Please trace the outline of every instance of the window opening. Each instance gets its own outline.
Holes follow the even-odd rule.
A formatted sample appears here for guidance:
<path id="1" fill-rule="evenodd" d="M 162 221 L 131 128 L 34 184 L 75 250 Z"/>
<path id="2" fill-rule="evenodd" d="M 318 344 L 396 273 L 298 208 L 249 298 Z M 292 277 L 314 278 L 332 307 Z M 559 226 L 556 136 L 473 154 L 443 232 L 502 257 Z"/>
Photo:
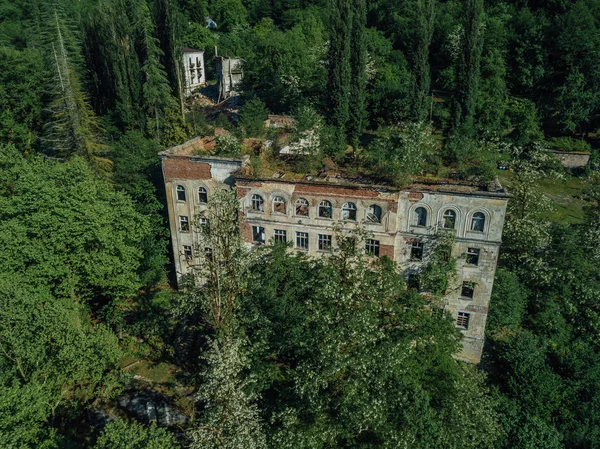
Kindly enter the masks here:
<path id="1" fill-rule="evenodd" d="M 273 200 L 273 211 L 276 213 L 286 214 L 286 202 L 284 198 L 280 196 L 276 196 Z"/>
<path id="2" fill-rule="evenodd" d="M 464 281 L 462 284 L 461 293 L 461 297 L 469 299 L 473 299 L 474 293 L 474 289 L 475 285 L 474 282 L 468 281 Z"/>
<path id="3" fill-rule="evenodd" d="M 207 189 L 203 187 L 199 187 L 198 192 L 199 198 L 199 202 L 202 203 L 207 203 L 208 201 L 208 194 Z"/>
<path id="4" fill-rule="evenodd" d="M 193 256 L 193 254 L 192 247 L 190 246 L 185 245 L 183 246 L 184 250 L 184 255 L 187 261 L 192 260 Z"/>
<path id="5" fill-rule="evenodd" d="M 309 246 L 308 233 L 302 232 L 296 232 L 296 247 L 300 249 L 304 249 L 308 250 Z"/>
<path id="6" fill-rule="evenodd" d="M 320 202 L 318 210 L 318 216 L 322 218 L 332 218 L 332 203 L 326 200 L 324 200 Z"/>
<path id="7" fill-rule="evenodd" d="M 416 242 L 412 242 L 411 247 L 411 257 L 410 255 L 411 260 L 422 260 L 423 258 L 423 248 L 424 246 L 422 242 L 414 241 Z"/>
<path id="8" fill-rule="evenodd" d="M 480 253 L 480 249 L 476 248 L 468 248 L 466 260 L 466 264 L 473 265 L 477 266 L 478 264 Z"/>
<path id="9" fill-rule="evenodd" d="M 416 274 L 412 273 L 408 275 L 407 286 L 408 289 L 414 289 L 418 291 L 420 290 L 420 285 L 419 276 Z"/>
<path id="10" fill-rule="evenodd" d="M 471 225 L 471 230 L 474 231 L 478 232 L 482 232 L 484 231 L 485 221 L 485 216 L 482 212 L 478 212 L 473 215 Z"/>
<path id="11" fill-rule="evenodd" d="M 379 257 L 380 251 L 380 242 L 379 240 L 367 239 L 366 241 L 365 248 L 368 254 L 370 254 L 376 257 Z"/>
<path id="12" fill-rule="evenodd" d="M 180 227 L 180 231 L 184 232 L 188 232 L 189 230 L 189 220 L 187 216 L 180 216 L 179 219 Z"/>
<path id="13" fill-rule="evenodd" d="M 332 236 L 330 235 L 319 234 L 318 239 L 318 249 L 321 251 L 330 251 L 332 246 Z"/>
<path id="14" fill-rule="evenodd" d="M 251 204 L 254 211 L 264 212 L 264 202 L 263 198 L 259 195 L 258 194 L 254 194 L 251 199 Z"/>
<path id="15" fill-rule="evenodd" d="M 309 214 L 309 204 L 307 200 L 303 198 L 299 198 L 296 202 L 296 210 L 295 214 L 299 216 L 308 216 Z"/>
<path id="16" fill-rule="evenodd" d="M 456 322 L 457 327 L 461 328 L 462 329 L 467 330 L 469 326 L 470 316 L 470 314 L 466 312 L 458 312 L 458 314 Z"/>
<path id="17" fill-rule="evenodd" d="M 264 228 L 261 226 L 252 226 L 253 234 L 253 242 L 259 244 L 264 244 L 265 242 L 265 235 Z"/>
<path id="18" fill-rule="evenodd" d="M 274 230 L 274 241 L 277 243 L 286 243 L 287 241 L 287 234 L 286 230 L 276 230 L 278 229 Z"/>
<path id="19" fill-rule="evenodd" d="M 343 205 L 342 210 L 342 220 L 347 220 L 356 221 L 357 209 L 356 205 L 352 202 L 348 202 Z"/>
<path id="20" fill-rule="evenodd" d="M 416 217 L 416 226 L 421 226 L 425 227 L 427 223 L 427 211 L 426 209 L 422 207 L 418 207 L 415 211 Z"/>
<path id="21" fill-rule="evenodd" d="M 448 229 L 453 229 L 455 228 L 456 220 L 456 213 L 453 209 L 448 209 L 444 212 L 443 217 L 443 228 Z"/>
<path id="22" fill-rule="evenodd" d="M 374 223 L 380 223 L 381 221 L 382 214 L 382 210 L 380 206 L 376 205 L 372 205 L 368 207 L 367 212 L 366 218 L 367 222 Z"/>
<path id="23" fill-rule="evenodd" d="M 176 189 L 177 195 L 177 200 L 180 201 L 186 201 L 186 196 L 185 187 L 181 185 L 177 185 Z"/>

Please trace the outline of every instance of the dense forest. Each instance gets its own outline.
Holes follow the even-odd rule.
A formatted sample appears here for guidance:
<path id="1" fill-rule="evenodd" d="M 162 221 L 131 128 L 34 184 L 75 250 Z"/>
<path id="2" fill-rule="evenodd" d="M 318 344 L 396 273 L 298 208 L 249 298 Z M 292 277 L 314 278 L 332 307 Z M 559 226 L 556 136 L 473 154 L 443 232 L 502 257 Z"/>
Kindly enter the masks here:
<path id="1" fill-rule="evenodd" d="M 0 0 L 0 446 L 6 448 L 240 449 L 263 448 L 496 448 L 543 449 L 600 448 L 600 0 Z M 401 186 L 422 175 L 492 182 L 498 177 L 511 194 L 488 323 L 484 358 L 477 367 L 453 359 L 462 339 L 451 318 L 435 307 L 456 264 L 447 255 L 448 240 L 439 238 L 420 279 L 430 292 L 427 297 L 407 286 L 394 262 L 367 258 L 354 235 L 339 235 L 339 248 L 329 257 L 313 260 L 276 244 L 249 251 L 237 232 L 237 200 L 224 191 L 209 203 L 208 224 L 197 229 L 205 249 L 199 271 L 206 284 L 174 290 L 159 151 L 223 127 L 232 137 L 219 141 L 216 152 L 242 154 L 244 137 L 264 138 L 268 113 L 291 115 L 296 119 L 296 140 L 312 135 L 310 152 L 295 169 L 316 170 L 327 163 Z M 235 111 L 214 114 L 184 95 L 181 48 L 204 49 L 209 88 L 216 82 L 213 54 L 242 58 L 244 78 Z M 546 149 L 590 153 L 589 163 L 577 172 L 566 170 Z M 257 171 L 265 159 L 250 162 Z"/>

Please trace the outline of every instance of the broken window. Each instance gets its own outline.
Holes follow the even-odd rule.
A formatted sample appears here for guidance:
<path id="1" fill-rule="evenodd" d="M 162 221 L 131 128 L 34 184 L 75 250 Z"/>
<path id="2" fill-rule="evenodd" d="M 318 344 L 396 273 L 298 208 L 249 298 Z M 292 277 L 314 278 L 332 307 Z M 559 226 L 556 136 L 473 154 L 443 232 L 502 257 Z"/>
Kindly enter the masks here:
<path id="1" fill-rule="evenodd" d="M 213 261 L 213 252 L 212 248 L 208 247 L 205 247 L 204 250 L 205 256 L 207 260 L 212 261 Z"/>
<path id="2" fill-rule="evenodd" d="M 286 243 L 287 241 L 287 234 L 286 230 L 276 230 L 278 229 L 274 230 L 274 239 L 275 243 Z"/>
<path id="3" fill-rule="evenodd" d="M 356 205 L 352 202 L 348 202 L 343 205 L 342 210 L 342 220 L 347 220 L 356 221 L 357 209 Z"/>
<path id="4" fill-rule="evenodd" d="M 264 202 L 263 198 L 259 195 L 258 194 L 254 194 L 251 199 L 251 204 L 252 210 L 262 212 L 264 212 Z"/>
<path id="5" fill-rule="evenodd" d="M 326 200 L 324 200 L 319 203 L 318 212 L 318 216 L 322 218 L 332 218 L 332 203 Z"/>
<path id="6" fill-rule="evenodd" d="M 456 215 L 457 215 L 455 211 L 451 209 L 448 209 L 444 212 L 443 217 L 443 228 L 448 229 L 453 229 L 455 228 L 456 220 Z"/>
<path id="7" fill-rule="evenodd" d="M 480 253 L 480 249 L 476 248 L 468 248 L 466 260 L 466 264 L 473 265 L 477 266 L 478 264 Z"/>
<path id="8" fill-rule="evenodd" d="M 265 232 L 263 227 L 261 226 L 252 226 L 253 234 L 253 242 L 257 244 L 264 244 L 265 242 Z"/>
<path id="9" fill-rule="evenodd" d="M 427 211 L 426 209 L 422 207 L 418 207 L 415 211 L 416 219 L 416 226 L 421 226 L 425 227 L 427 223 Z"/>
<path id="10" fill-rule="evenodd" d="M 184 250 L 184 255 L 187 261 L 192 260 L 193 256 L 193 254 L 192 247 L 190 246 L 185 245 L 183 246 Z"/>
<path id="11" fill-rule="evenodd" d="M 470 314 L 466 312 L 458 312 L 456 323 L 456 326 L 462 329 L 467 330 L 469 326 Z"/>
<path id="12" fill-rule="evenodd" d="M 295 204 L 296 208 L 296 210 L 295 214 L 299 216 L 308 216 L 309 214 L 309 204 L 307 200 L 303 198 L 298 198 Z"/>
<path id="13" fill-rule="evenodd" d="M 185 232 L 189 232 L 189 220 L 187 216 L 179 216 L 180 231 Z"/>
<path id="14" fill-rule="evenodd" d="M 199 201 L 201 203 L 207 203 L 208 201 L 208 194 L 207 189 L 203 187 L 199 187 L 198 191 Z"/>
<path id="15" fill-rule="evenodd" d="M 296 247 L 300 249 L 304 249 L 308 250 L 309 246 L 309 238 L 308 233 L 302 232 L 296 232 Z"/>
<path id="16" fill-rule="evenodd" d="M 478 212 L 473 215 L 471 223 L 471 230 L 474 231 L 478 232 L 482 232 L 484 231 L 485 221 L 485 216 L 482 212 Z"/>
<path id="17" fill-rule="evenodd" d="M 379 257 L 380 249 L 380 242 L 379 240 L 367 239 L 365 244 L 365 248 L 367 253 L 376 257 Z"/>
<path id="18" fill-rule="evenodd" d="M 368 207 L 366 217 L 366 221 L 372 223 L 380 223 L 381 221 L 382 214 L 382 210 L 380 206 L 373 204 Z"/>
<path id="19" fill-rule="evenodd" d="M 273 200 L 273 211 L 276 213 L 286 214 L 286 202 L 284 198 L 280 196 L 276 196 Z"/>
<path id="20" fill-rule="evenodd" d="M 200 226 L 204 226 L 208 225 L 208 219 L 203 217 L 200 217 L 198 220 L 198 222 Z"/>
<path id="21" fill-rule="evenodd" d="M 186 196 L 185 187 L 181 185 L 177 185 L 176 189 L 177 195 L 177 200 L 180 201 L 186 201 Z"/>
<path id="22" fill-rule="evenodd" d="M 473 299 L 475 283 L 470 281 L 464 281 L 462 284 L 461 293 L 461 297 L 468 299 Z"/>
<path id="23" fill-rule="evenodd" d="M 423 248 L 424 246 L 422 242 L 417 241 L 413 241 L 411 244 L 411 252 L 410 259 L 413 260 L 422 260 L 423 258 Z"/>
<path id="24" fill-rule="evenodd" d="M 318 249 L 321 251 L 330 251 L 332 246 L 332 236 L 330 235 L 319 234 L 318 239 Z"/>

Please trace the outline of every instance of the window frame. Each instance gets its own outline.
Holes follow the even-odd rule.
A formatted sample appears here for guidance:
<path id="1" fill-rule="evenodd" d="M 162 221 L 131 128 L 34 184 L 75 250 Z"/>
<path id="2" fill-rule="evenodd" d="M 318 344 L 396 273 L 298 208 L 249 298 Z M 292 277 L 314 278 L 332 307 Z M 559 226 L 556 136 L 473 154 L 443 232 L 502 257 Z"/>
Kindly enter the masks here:
<path id="1" fill-rule="evenodd" d="M 179 216 L 179 231 L 182 232 L 189 232 L 190 230 L 189 216 Z M 185 222 L 185 227 L 184 225 Z"/>
<path id="2" fill-rule="evenodd" d="M 425 227 L 427 226 L 428 216 L 428 211 L 425 207 L 421 206 L 420 206 L 414 209 L 414 211 L 416 219 L 414 226 L 421 227 Z M 419 211 L 423 211 L 422 215 Z"/>
<path id="3" fill-rule="evenodd" d="M 304 198 L 297 198 L 294 205 L 294 215 L 297 216 L 305 217 L 309 217 L 309 209 L 310 205 L 309 201 Z M 298 212 L 299 208 L 303 207 L 307 208 L 306 209 L 306 213 L 304 214 L 299 214 Z M 301 207 L 298 203 L 302 203 Z"/>
<path id="4" fill-rule="evenodd" d="M 343 204 L 342 209 L 342 214 L 341 216 L 342 220 L 356 222 L 357 220 L 357 209 L 358 211 L 356 204 L 353 202 L 347 202 Z M 353 215 L 353 218 L 350 217 L 350 215 Z"/>
<path id="5" fill-rule="evenodd" d="M 459 311 L 457 313 L 456 323 L 456 327 L 463 330 L 468 330 L 469 328 L 470 321 L 471 315 L 469 312 Z"/>
<path id="6" fill-rule="evenodd" d="M 457 219 L 458 215 L 456 211 L 454 209 L 448 208 L 443 212 L 442 219 L 442 228 L 445 229 L 452 230 L 456 229 Z M 448 220 L 451 216 L 452 223 L 451 221 L 452 226 L 447 226 Z"/>
<path id="7" fill-rule="evenodd" d="M 319 251 L 323 251 L 330 252 L 332 249 L 332 235 L 330 234 L 318 234 L 318 249 Z"/>
<path id="8" fill-rule="evenodd" d="M 286 215 L 287 211 L 287 203 L 286 199 L 282 196 L 281 195 L 277 195 L 273 197 L 272 204 L 272 210 L 274 214 Z M 277 210 L 276 203 L 279 204 L 283 204 L 283 212 Z"/>
<path id="9" fill-rule="evenodd" d="M 281 243 L 286 244 L 287 242 L 287 230 L 274 229 L 274 233 L 273 238 L 275 243 Z"/>
<path id="10" fill-rule="evenodd" d="M 260 195 L 256 193 L 254 193 L 251 197 L 251 210 L 254 212 L 264 213 L 264 198 Z"/>
<path id="11" fill-rule="evenodd" d="M 308 250 L 309 248 L 309 233 L 307 232 L 296 231 L 295 246 L 296 249 L 304 250 Z M 306 245 L 299 245 L 300 239 L 305 240 Z"/>
<path id="12" fill-rule="evenodd" d="M 478 266 L 479 264 L 479 260 L 481 253 L 481 249 L 479 248 L 469 247 L 467 250 L 465 264 L 466 262 L 466 265 L 474 266 Z M 471 262 L 475 257 L 475 263 Z"/>
<path id="13" fill-rule="evenodd" d="M 472 214 L 471 219 L 470 231 L 472 232 L 476 232 L 481 233 L 485 232 L 485 228 L 487 219 L 486 213 L 479 211 Z M 481 223 L 481 230 L 476 228 L 480 226 L 475 224 L 477 223 Z"/>
<path id="14" fill-rule="evenodd" d="M 411 244 L 410 260 L 413 261 L 422 261 L 424 256 L 424 243 L 420 241 L 412 241 Z M 419 258 L 414 256 L 415 253 L 415 249 L 420 254 Z"/>
<path id="15" fill-rule="evenodd" d="M 186 202 L 187 200 L 187 195 L 185 186 L 178 184 L 176 187 L 176 194 L 177 202 Z M 180 197 L 180 194 L 182 194 L 183 198 Z"/>
<path id="16" fill-rule="evenodd" d="M 186 260 L 189 261 L 193 260 L 193 250 L 192 246 L 188 245 L 183 245 L 183 254 Z"/>
<path id="17" fill-rule="evenodd" d="M 201 185 L 198 189 L 198 199 L 200 204 L 207 204 L 208 202 L 208 190 L 206 187 L 202 186 Z M 202 195 L 204 195 L 205 199 L 203 202 Z M 205 190 L 204 191 L 202 194 L 201 190 Z"/>
<path id="18" fill-rule="evenodd" d="M 333 206 L 330 200 L 322 200 L 319 202 L 318 209 L 318 218 L 323 219 L 332 219 L 333 217 Z M 322 215 L 322 209 L 324 209 L 325 207 L 328 211 L 328 216 Z"/>
<path id="19" fill-rule="evenodd" d="M 461 287 L 461 291 L 460 296 L 462 299 L 469 300 L 473 300 L 474 296 L 475 283 L 471 281 L 463 281 Z"/>
<path id="20" fill-rule="evenodd" d="M 370 255 L 376 257 L 380 257 L 380 251 L 381 245 L 380 240 L 372 239 L 366 239 L 365 242 L 365 251 Z"/>
<path id="21" fill-rule="evenodd" d="M 258 245 L 264 245 L 266 240 L 265 229 L 263 226 L 257 225 L 252 225 L 252 243 Z"/>
<path id="22" fill-rule="evenodd" d="M 381 224 L 383 217 L 383 211 L 382 207 L 376 204 L 372 204 L 367 207 L 365 217 L 365 221 L 370 224 Z M 376 218 L 371 218 L 371 216 Z"/>

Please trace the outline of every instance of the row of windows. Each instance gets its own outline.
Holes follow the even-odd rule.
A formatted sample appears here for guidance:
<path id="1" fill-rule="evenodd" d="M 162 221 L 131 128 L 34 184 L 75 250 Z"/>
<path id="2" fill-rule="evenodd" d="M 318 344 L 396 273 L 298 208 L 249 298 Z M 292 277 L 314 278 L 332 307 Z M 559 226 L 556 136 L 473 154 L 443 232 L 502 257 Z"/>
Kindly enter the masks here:
<path id="1" fill-rule="evenodd" d="M 475 232 L 484 232 L 486 218 L 484 213 L 480 212 L 476 212 L 471 218 L 471 221 L 469 229 Z M 457 214 L 455 210 L 451 209 L 446 209 L 442 216 L 442 228 L 447 229 L 455 229 L 456 225 Z M 423 207 L 419 207 L 415 209 L 415 220 L 414 225 L 423 227 L 427 226 L 427 210 Z"/>
<path id="2" fill-rule="evenodd" d="M 177 185 L 176 188 L 177 201 L 185 202 L 187 200 L 187 196 L 185 187 L 181 185 Z M 199 203 L 208 203 L 208 193 L 207 189 L 203 187 L 198 187 L 198 199 Z"/>
<path id="3" fill-rule="evenodd" d="M 295 245 L 296 249 L 309 250 L 309 232 L 295 232 Z M 328 234 L 318 234 L 318 251 L 330 251 L 332 248 L 332 235 Z M 265 229 L 261 226 L 253 226 L 252 229 L 253 242 L 257 244 L 265 244 L 266 238 Z M 365 242 L 365 248 L 368 253 L 378 257 L 379 256 L 380 244 L 379 240 L 367 239 Z M 274 231 L 273 238 L 276 243 L 287 243 L 288 241 L 287 231 L 275 229 Z"/>
<path id="4" fill-rule="evenodd" d="M 366 221 L 373 223 L 380 223 L 382 218 L 382 208 L 374 203 L 368 207 L 366 213 Z M 347 202 L 342 207 L 342 220 L 357 221 L 357 207 L 355 203 L 351 202 Z M 333 207 L 331 202 L 327 200 L 322 200 L 319 204 L 317 210 L 318 217 L 329 219 L 333 218 Z M 272 212 L 278 214 L 287 214 L 287 202 L 285 198 L 281 196 L 275 196 L 272 201 Z M 298 198 L 295 202 L 295 206 L 294 211 L 296 216 L 309 216 L 309 201 L 303 198 Z M 265 202 L 262 196 L 258 194 L 253 194 L 251 198 L 251 210 L 257 212 L 265 212 Z"/>

